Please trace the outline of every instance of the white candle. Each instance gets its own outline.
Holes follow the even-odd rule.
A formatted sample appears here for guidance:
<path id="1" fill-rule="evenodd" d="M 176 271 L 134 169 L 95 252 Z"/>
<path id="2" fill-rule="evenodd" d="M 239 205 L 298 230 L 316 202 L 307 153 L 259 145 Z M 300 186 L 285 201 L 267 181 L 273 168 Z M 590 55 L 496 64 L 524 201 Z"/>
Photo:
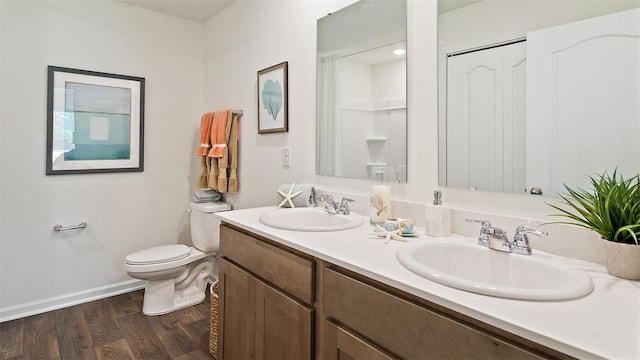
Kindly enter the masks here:
<path id="1" fill-rule="evenodd" d="M 370 222 L 373 224 L 379 224 L 383 223 L 389 217 L 391 196 L 391 190 L 389 185 L 381 185 L 373 185 L 371 191 L 371 207 Z"/>

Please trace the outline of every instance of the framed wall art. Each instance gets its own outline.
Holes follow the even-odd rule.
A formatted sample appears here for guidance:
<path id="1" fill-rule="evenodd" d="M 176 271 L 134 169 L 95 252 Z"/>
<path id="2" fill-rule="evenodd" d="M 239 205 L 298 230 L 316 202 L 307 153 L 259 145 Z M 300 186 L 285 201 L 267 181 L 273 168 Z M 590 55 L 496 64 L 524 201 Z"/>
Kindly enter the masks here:
<path id="1" fill-rule="evenodd" d="M 258 95 L 258 134 L 280 132 L 288 132 L 288 91 L 287 87 L 288 77 L 288 62 L 284 62 L 259 71 L 257 72 Z"/>
<path id="2" fill-rule="evenodd" d="M 52 66 L 48 66 L 46 175 L 143 171 L 144 107 L 144 98 L 145 78 Z"/>

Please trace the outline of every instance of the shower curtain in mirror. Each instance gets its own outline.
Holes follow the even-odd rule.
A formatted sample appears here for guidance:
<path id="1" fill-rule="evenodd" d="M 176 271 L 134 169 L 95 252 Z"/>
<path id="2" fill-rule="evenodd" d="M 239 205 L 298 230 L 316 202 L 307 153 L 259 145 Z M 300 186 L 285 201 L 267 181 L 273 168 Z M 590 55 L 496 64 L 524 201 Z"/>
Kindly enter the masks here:
<path id="1" fill-rule="evenodd" d="M 317 81 L 318 86 L 317 95 L 317 166 L 318 174 L 323 175 L 332 175 L 339 176 L 340 162 L 339 158 L 341 139 L 341 128 L 340 124 L 341 110 L 340 77 L 340 58 L 338 54 L 332 54 L 320 57 L 318 62 Z"/>

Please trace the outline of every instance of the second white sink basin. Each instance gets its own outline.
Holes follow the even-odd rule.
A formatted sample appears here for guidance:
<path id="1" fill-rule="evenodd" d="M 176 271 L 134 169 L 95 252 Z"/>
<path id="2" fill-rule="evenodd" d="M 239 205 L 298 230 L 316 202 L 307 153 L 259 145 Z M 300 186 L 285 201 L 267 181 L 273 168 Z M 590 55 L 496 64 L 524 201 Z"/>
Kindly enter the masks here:
<path id="1" fill-rule="evenodd" d="M 408 269 L 421 276 L 438 283 L 458 289 L 481 294 L 499 297 L 528 300 L 566 300 L 585 296 L 593 291 L 593 284 L 589 275 L 581 269 L 534 256 L 512 254 L 489 249 L 476 244 L 450 239 L 438 238 L 432 240 L 414 241 L 400 247 L 396 254 L 397 260 Z"/>
<path id="2" fill-rule="evenodd" d="M 327 213 L 323 208 L 279 208 L 268 212 L 261 215 L 259 219 L 262 224 L 272 227 L 286 230 L 319 232 L 320 231 L 336 231 L 350 229 L 360 226 L 363 222 L 363 216 L 356 214 L 344 215 Z"/>

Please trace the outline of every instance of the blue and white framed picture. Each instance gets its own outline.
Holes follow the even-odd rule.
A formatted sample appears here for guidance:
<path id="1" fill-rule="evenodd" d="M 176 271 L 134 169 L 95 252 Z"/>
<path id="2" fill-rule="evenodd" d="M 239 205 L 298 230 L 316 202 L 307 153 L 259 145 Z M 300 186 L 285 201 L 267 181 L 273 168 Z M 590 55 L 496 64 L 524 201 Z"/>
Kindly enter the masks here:
<path id="1" fill-rule="evenodd" d="M 288 92 L 287 88 L 288 74 L 288 62 L 284 62 L 259 71 L 257 80 L 258 88 L 258 133 L 288 132 Z"/>
<path id="2" fill-rule="evenodd" d="M 47 146 L 46 175 L 52 175 L 143 171 L 144 107 L 144 96 L 145 78 L 52 66 L 48 66 L 47 129 Z"/>

